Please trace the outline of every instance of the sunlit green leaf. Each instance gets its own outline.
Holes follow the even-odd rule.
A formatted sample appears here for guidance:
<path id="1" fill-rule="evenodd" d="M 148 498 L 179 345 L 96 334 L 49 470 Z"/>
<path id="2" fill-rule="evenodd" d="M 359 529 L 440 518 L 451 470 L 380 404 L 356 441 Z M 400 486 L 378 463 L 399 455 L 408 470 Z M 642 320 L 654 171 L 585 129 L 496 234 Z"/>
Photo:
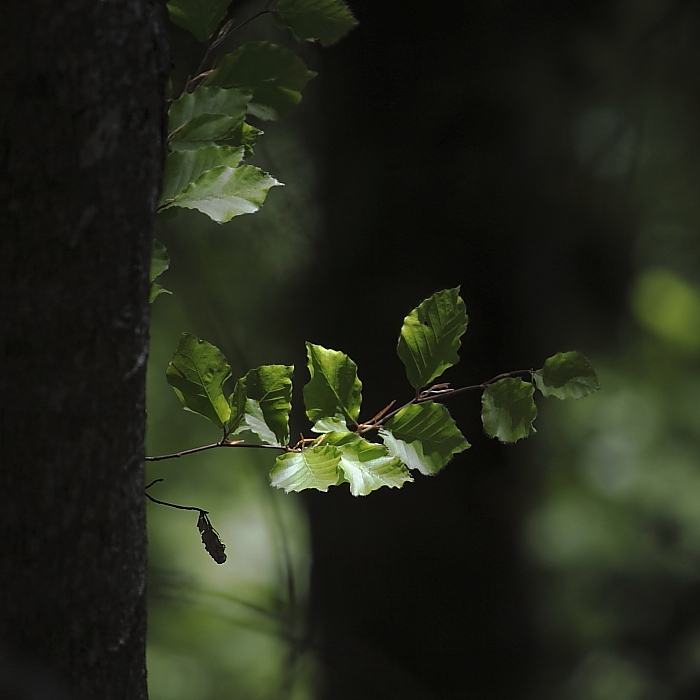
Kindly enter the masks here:
<path id="1" fill-rule="evenodd" d="M 165 163 L 164 182 L 160 202 L 160 208 L 164 209 L 170 203 L 192 183 L 198 179 L 202 174 L 214 168 L 224 166 L 234 169 L 240 162 L 244 153 L 244 147 L 210 146 L 193 150 L 189 150 L 170 153 L 167 157 Z"/>
<path id="2" fill-rule="evenodd" d="M 207 78 L 206 85 L 229 88 L 234 87 L 253 92 L 247 112 L 261 119 L 277 119 L 288 113 L 301 100 L 301 92 L 311 78 L 317 75 L 313 71 L 309 71 L 303 61 L 295 54 L 283 47 L 266 42 L 246 43 L 232 53 L 223 58 L 214 72 Z"/>
<path id="3" fill-rule="evenodd" d="M 186 410 L 201 414 L 222 428 L 230 417 L 230 408 L 221 387 L 230 374 L 230 367 L 221 351 L 212 344 L 185 333 L 179 344 L 175 354 L 166 371 L 166 377 Z"/>
<path id="4" fill-rule="evenodd" d="M 383 486 L 387 486 L 391 488 L 401 488 L 404 483 L 413 481 L 406 467 L 398 457 L 392 456 L 384 445 L 370 442 L 356 434 L 345 432 L 341 433 L 331 432 L 324 439 L 324 444 L 330 444 L 336 447 L 341 453 L 340 466 L 345 478 L 349 483 L 351 492 L 354 496 L 365 495 Z"/>
<path id="5" fill-rule="evenodd" d="M 226 427 L 230 433 L 244 430 L 248 430 L 258 436 L 264 444 L 284 445 L 288 442 L 289 434 L 288 420 L 291 407 L 291 399 L 293 366 L 277 365 L 265 365 L 250 371 L 238 381 L 230 399 L 231 418 Z"/>
<path id="6" fill-rule="evenodd" d="M 468 449 L 470 445 L 459 430 L 445 406 L 432 402 L 425 402 L 418 404 L 413 404 L 405 407 L 389 420 L 380 434 L 390 454 L 397 457 L 411 469 L 416 469 L 426 475 L 433 475 L 439 472 L 451 459 L 453 455 Z"/>
<path id="7" fill-rule="evenodd" d="M 205 42 L 218 27 L 225 14 L 230 0 L 170 0 L 167 4 L 171 19 L 174 23 L 190 32 L 201 42 Z"/>
<path id="8" fill-rule="evenodd" d="M 344 432 L 348 433 L 350 432 L 344 420 L 340 418 L 323 418 L 316 421 L 312 429 L 315 432 L 321 433 L 336 432 L 342 433 Z"/>
<path id="9" fill-rule="evenodd" d="M 193 182 L 170 199 L 163 208 L 179 207 L 199 210 L 218 223 L 224 223 L 237 216 L 256 212 L 264 202 L 270 189 L 281 184 L 267 173 L 253 166 L 245 165 L 233 168 L 225 166 L 216 167 L 203 173 Z"/>
<path id="10" fill-rule="evenodd" d="M 339 40 L 358 24 L 350 9 L 343 0 L 278 0 L 273 16 L 278 25 L 290 27 L 298 40 L 317 40 L 324 46 L 331 45 Z"/>
<path id="11" fill-rule="evenodd" d="M 362 384 L 357 376 L 357 365 L 344 353 L 306 342 L 310 380 L 304 387 L 304 401 L 308 418 L 315 424 L 313 429 L 317 432 L 323 432 L 326 425 L 341 426 L 355 422 L 359 414 L 361 403 L 361 392 Z M 326 422 L 329 418 L 332 422 L 330 424 Z"/>
<path id="12" fill-rule="evenodd" d="M 298 452 L 289 452 L 277 457 L 275 464 L 270 474 L 272 486 L 283 489 L 287 492 L 294 491 L 300 491 L 313 488 L 322 491 L 327 491 L 329 487 L 335 485 L 341 477 L 339 470 L 341 455 L 340 451 L 335 447 L 326 445 L 320 445 Z"/>
<path id="13" fill-rule="evenodd" d="M 468 321 L 463 300 L 459 295 L 459 287 L 438 292 L 423 302 L 404 319 L 396 352 L 406 367 L 408 379 L 414 388 L 418 389 L 425 386 L 438 377 L 448 368 L 459 362 L 458 351 L 461 337 L 466 329 Z"/>
<path id="14" fill-rule="evenodd" d="M 552 396 L 562 399 L 583 397 L 599 390 L 600 386 L 596 373 L 589 361 L 582 355 L 575 351 L 556 354 L 545 361 L 544 367 L 536 372 L 534 376 L 537 387 L 545 396 Z"/>
<path id="15" fill-rule="evenodd" d="M 514 442 L 537 431 L 532 424 L 537 415 L 537 410 L 533 399 L 534 389 L 533 385 L 518 378 L 504 378 L 490 385 L 484 392 L 482 396 L 482 423 L 487 434 L 491 437 L 495 437 L 504 442 Z"/>

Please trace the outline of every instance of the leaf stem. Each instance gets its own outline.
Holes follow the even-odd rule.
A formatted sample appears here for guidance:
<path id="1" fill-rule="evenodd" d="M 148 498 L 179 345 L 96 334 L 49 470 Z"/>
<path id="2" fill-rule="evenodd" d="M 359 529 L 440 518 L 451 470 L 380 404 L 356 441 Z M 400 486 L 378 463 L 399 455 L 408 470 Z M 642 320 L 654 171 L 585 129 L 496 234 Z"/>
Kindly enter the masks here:
<path id="1" fill-rule="evenodd" d="M 492 384 L 506 378 L 511 378 L 522 375 L 530 375 L 531 381 L 534 374 L 534 370 L 529 369 L 525 370 L 517 370 L 500 374 L 478 385 L 472 385 L 455 389 L 448 388 L 437 393 L 428 393 L 432 390 L 430 388 L 422 392 L 417 402 L 419 403 L 425 401 L 445 398 L 472 390 L 476 390 L 480 389 L 485 390 Z"/>
<path id="2" fill-rule="evenodd" d="M 200 516 L 204 516 L 208 515 L 208 511 L 202 509 L 197 507 L 185 506 L 180 505 L 167 502 L 157 499 L 148 494 L 145 490 L 151 486 L 155 483 L 163 480 L 161 479 L 157 479 L 146 487 L 145 487 L 144 491 L 144 495 L 151 501 L 157 504 L 166 506 L 171 507 L 176 509 L 198 511 L 200 514 Z"/>
<path id="3" fill-rule="evenodd" d="M 530 375 L 533 382 L 534 371 L 530 369 L 526 370 L 517 370 L 500 374 L 480 384 L 467 386 L 454 389 L 449 387 L 449 383 L 440 383 L 418 392 L 415 397 L 397 409 L 383 415 L 379 414 L 379 420 L 373 418 L 371 422 L 360 424 L 361 432 L 366 432 L 370 430 L 377 430 L 384 426 L 390 419 L 402 410 L 410 405 L 422 403 L 429 401 L 441 401 L 452 396 L 470 391 L 481 390 L 485 390 L 492 384 L 502 379 L 524 375 Z"/>

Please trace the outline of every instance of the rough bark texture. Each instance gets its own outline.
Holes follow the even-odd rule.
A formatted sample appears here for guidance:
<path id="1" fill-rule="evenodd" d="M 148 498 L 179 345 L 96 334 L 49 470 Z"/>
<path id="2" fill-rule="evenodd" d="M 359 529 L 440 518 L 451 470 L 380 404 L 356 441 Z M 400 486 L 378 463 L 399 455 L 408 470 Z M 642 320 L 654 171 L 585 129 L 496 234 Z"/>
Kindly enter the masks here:
<path id="1" fill-rule="evenodd" d="M 0 317 L 3 323 L 0 357 L 2 379 L 0 501 L 0 696 L 16 698 L 144 699 L 146 695 L 144 656 L 146 540 L 143 495 L 144 382 L 148 337 L 148 278 L 152 218 L 160 184 L 162 163 L 162 112 L 166 49 L 162 25 L 162 8 L 150 0 L 47 0 L 43 2 L 11 3 L 4 9 L 0 62 L 0 85 L 3 107 L 0 111 L 0 202 L 2 218 Z"/>

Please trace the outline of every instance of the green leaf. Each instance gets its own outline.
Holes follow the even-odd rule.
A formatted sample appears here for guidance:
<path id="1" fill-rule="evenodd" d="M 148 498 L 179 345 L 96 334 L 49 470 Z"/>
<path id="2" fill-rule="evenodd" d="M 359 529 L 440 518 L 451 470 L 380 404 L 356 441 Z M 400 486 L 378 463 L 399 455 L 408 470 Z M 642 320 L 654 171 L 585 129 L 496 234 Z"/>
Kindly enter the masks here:
<path id="1" fill-rule="evenodd" d="M 246 43 L 232 53 L 223 58 L 216 69 L 206 81 L 206 85 L 230 88 L 235 87 L 253 93 L 247 112 L 261 119 L 277 119 L 288 113 L 301 99 L 301 92 L 308 82 L 317 74 L 307 69 L 303 61 L 295 54 L 283 47 L 266 42 Z"/>
<path id="2" fill-rule="evenodd" d="M 169 294 L 173 293 L 163 287 L 159 284 L 154 282 L 155 279 L 169 268 L 170 260 L 166 249 L 164 245 L 155 239 L 153 243 L 149 278 L 151 283 L 149 302 L 152 303 L 159 295 L 164 293 Z"/>
<path id="3" fill-rule="evenodd" d="M 229 418 L 231 410 L 222 390 L 222 385 L 230 375 L 230 367 L 221 351 L 212 344 L 185 333 L 179 344 L 175 354 L 166 371 L 166 379 L 170 383 L 185 409 L 199 414 L 207 418 L 222 429 Z"/>
<path id="4" fill-rule="evenodd" d="M 600 384 L 595 371 L 589 361 L 582 355 L 575 351 L 556 354 L 546 360 L 543 368 L 535 372 L 534 376 L 537 387 L 544 396 L 553 396 L 560 399 L 573 398 L 580 398 L 600 390 Z"/>
<path id="5" fill-rule="evenodd" d="M 254 147 L 258 139 L 264 132 L 257 128 L 252 126 L 246 122 L 241 125 L 240 144 L 245 148 L 245 156 L 248 157 L 253 153 Z"/>
<path id="6" fill-rule="evenodd" d="M 291 399 L 293 366 L 277 365 L 265 365 L 250 371 L 238 381 L 229 402 L 231 407 L 231 417 L 226 427 L 230 433 L 249 430 L 259 437 L 264 444 L 281 445 L 287 444 L 289 437 L 288 419 L 291 408 Z"/>
<path id="7" fill-rule="evenodd" d="M 272 487 L 283 488 L 286 492 L 303 490 L 312 488 L 326 492 L 330 486 L 336 485 L 341 477 L 339 470 L 341 455 L 340 451 L 335 447 L 326 445 L 320 445 L 298 452 L 289 452 L 277 457 L 275 465 L 270 474 Z"/>
<path id="8" fill-rule="evenodd" d="M 362 384 L 357 375 L 357 365 L 344 353 L 306 342 L 310 380 L 304 387 L 303 393 L 307 416 L 315 424 L 313 430 L 317 432 L 325 432 L 327 427 L 331 426 L 333 430 L 342 429 L 349 423 L 354 423 L 360 413 Z"/>
<path id="9" fill-rule="evenodd" d="M 428 384 L 443 373 L 446 369 L 458 363 L 459 359 L 457 352 L 461 344 L 459 340 L 466 330 L 468 320 L 464 303 L 457 288 L 436 292 L 405 317 L 398 344 L 397 353 L 406 367 L 408 379 L 414 388 L 419 389 Z"/>
<path id="10" fill-rule="evenodd" d="M 189 121 L 178 131 L 172 134 L 168 145 L 175 151 L 184 150 L 192 150 L 208 146 L 240 146 L 242 121 L 238 119 L 224 115 L 210 114 L 202 114 Z"/>
<path id="11" fill-rule="evenodd" d="M 169 120 L 168 130 L 171 134 L 194 118 L 205 114 L 216 115 L 224 115 L 243 120 L 251 97 L 251 92 L 238 89 L 226 89 L 215 87 L 199 87 L 191 93 L 185 93 L 177 100 L 173 102 L 168 112 Z"/>
<path id="12" fill-rule="evenodd" d="M 189 150 L 206 146 L 221 145 L 240 146 L 247 137 L 243 132 L 243 124 L 251 93 L 237 89 L 229 89 L 200 87 L 191 94 L 185 93 L 169 108 L 169 145 L 174 150 Z"/>
<path id="13" fill-rule="evenodd" d="M 149 297 L 149 303 L 153 303 L 157 297 L 161 294 L 172 294 L 171 291 L 163 287 L 157 283 L 153 282 L 151 286 Z"/>
<path id="14" fill-rule="evenodd" d="M 229 417 L 224 426 L 224 430 L 227 437 L 236 433 L 240 428 L 245 418 L 247 397 L 246 394 L 246 387 L 245 376 L 238 379 L 231 394 L 228 399 L 230 411 Z"/>
<path id="15" fill-rule="evenodd" d="M 164 184 L 159 205 L 160 210 L 167 208 L 174 200 L 180 194 L 203 174 L 217 167 L 223 166 L 234 168 L 239 164 L 243 156 L 244 151 L 243 147 L 234 148 L 226 146 L 219 147 L 212 146 L 192 150 L 170 153 L 165 160 Z"/>
<path id="16" fill-rule="evenodd" d="M 302 41 L 307 40 L 317 40 L 325 47 L 338 41 L 358 24 L 350 9 L 343 0 L 279 0 L 273 13 L 273 17 L 279 25 L 291 28 L 296 38 Z"/>
<path id="17" fill-rule="evenodd" d="M 164 245 L 158 241 L 154 239 L 152 249 L 152 254 L 149 278 L 152 283 L 158 276 L 159 276 L 169 268 L 170 258 Z"/>
<path id="18" fill-rule="evenodd" d="M 218 223 L 226 223 L 236 216 L 256 212 L 264 202 L 270 189 L 281 184 L 267 173 L 253 166 L 245 165 L 233 168 L 225 166 L 216 167 L 203 173 L 195 180 L 169 200 L 162 208 L 179 207 L 199 210 Z"/>
<path id="19" fill-rule="evenodd" d="M 314 427 L 311 429 L 315 432 L 322 433 L 336 432 L 343 433 L 351 433 L 343 419 L 339 418 L 322 418 L 315 422 Z"/>
<path id="20" fill-rule="evenodd" d="M 446 407 L 440 404 L 429 401 L 418 404 L 412 404 L 403 408 L 387 422 L 380 434 L 390 454 L 399 458 L 411 469 L 416 469 L 427 476 L 437 474 L 451 459 L 453 455 L 468 449 L 470 445 L 459 430 Z"/>
<path id="21" fill-rule="evenodd" d="M 167 4 L 171 20 L 179 26 L 190 32 L 201 42 L 205 42 L 218 27 L 224 17 L 230 0 L 171 0 Z"/>
<path id="22" fill-rule="evenodd" d="M 383 486 L 387 486 L 391 488 L 400 488 L 407 482 L 413 481 L 406 467 L 398 457 L 390 455 L 386 446 L 370 442 L 356 434 L 345 432 L 340 433 L 331 432 L 324 437 L 323 442 L 334 446 L 341 452 L 340 466 L 345 478 L 349 482 L 352 496 L 366 495 Z"/>
<path id="23" fill-rule="evenodd" d="M 514 442 L 537 431 L 532 424 L 537 415 L 537 410 L 533 399 L 534 389 L 533 385 L 518 378 L 504 378 L 490 385 L 484 392 L 482 396 L 482 423 L 487 434 L 491 437 L 496 437 L 503 442 Z"/>

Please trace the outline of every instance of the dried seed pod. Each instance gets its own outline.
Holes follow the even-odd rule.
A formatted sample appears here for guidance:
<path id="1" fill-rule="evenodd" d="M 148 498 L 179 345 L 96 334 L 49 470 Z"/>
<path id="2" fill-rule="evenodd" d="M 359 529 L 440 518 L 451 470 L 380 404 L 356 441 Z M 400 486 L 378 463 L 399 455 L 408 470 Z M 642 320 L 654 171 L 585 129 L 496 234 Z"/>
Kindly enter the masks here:
<path id="1" fill-rule="evenodd" d="M 222 564 L 226 561 L 227 557 L 225 553 L 225 547 L 218 534 L 211 524 L 205 511 L 200 511 L 197 526 L 201 534 L 202 541 L 208 554 L 213 558 L 216 563 Z"/>

